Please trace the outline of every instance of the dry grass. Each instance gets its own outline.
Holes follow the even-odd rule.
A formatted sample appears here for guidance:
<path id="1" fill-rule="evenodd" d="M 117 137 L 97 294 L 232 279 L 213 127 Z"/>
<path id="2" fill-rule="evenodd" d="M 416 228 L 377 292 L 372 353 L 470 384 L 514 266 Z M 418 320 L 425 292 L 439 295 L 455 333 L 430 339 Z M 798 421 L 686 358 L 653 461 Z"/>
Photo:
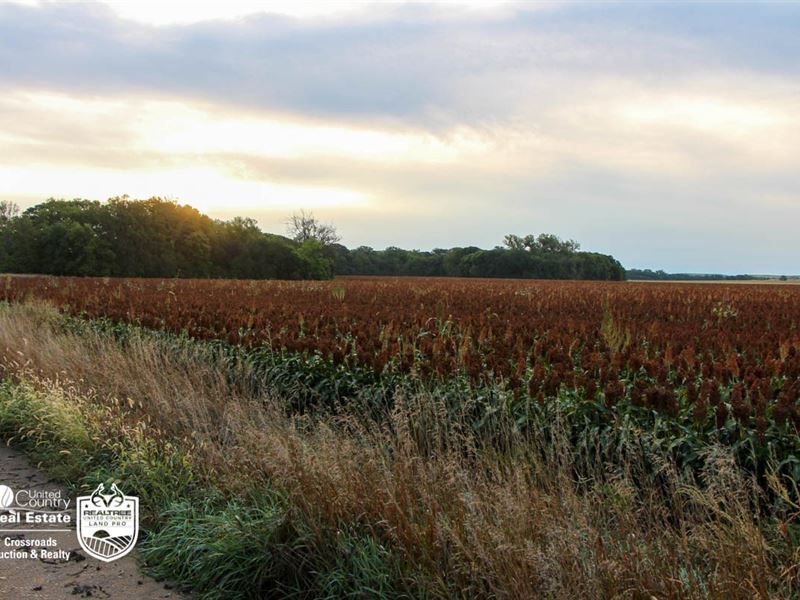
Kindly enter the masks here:
<path id="1" fill-rule="evenodd" d="M 342 528 L 355 528 L 380 540 L 426 575 L 431 594 L 445 596 L 516 598 L 789 598 L 798 595 L 798 550 L 790 545 L 789 517 L 763 522 L 753 511 L 762 492 L 720 449 L 709 448 L 709 468 L 696 481 L 664 462 L 658 479 L 641 472 L 634 456 L 625 465 L 584 465 L 563 435 L 547 441 L 536 433 L 523 438 L 509 427 L 507 451 L 489 449 L 428 396 L 399 398 L 393 411 L 380 423 L 354 418 L 288 417 L 271 397 L 250 395 L 228 381 L 222 370 L 193 346 L 168 351 L 150 338 L 132 339 L 125 348 L 98 333 L 76 336 L 56 332 L 57 313 L 41 304 L 0 309 L 0 356 L 6 375 L 33 373 L 41 380 L 78 387 L 99 402 L 117 408 L 130 423 L 145 423 L 150 435 L 180 444 L 208 482 L 232 494 L 261 482 L 282 491 L 322 544 Z M 576 466 L 592 477 L 576 482 Z"/>

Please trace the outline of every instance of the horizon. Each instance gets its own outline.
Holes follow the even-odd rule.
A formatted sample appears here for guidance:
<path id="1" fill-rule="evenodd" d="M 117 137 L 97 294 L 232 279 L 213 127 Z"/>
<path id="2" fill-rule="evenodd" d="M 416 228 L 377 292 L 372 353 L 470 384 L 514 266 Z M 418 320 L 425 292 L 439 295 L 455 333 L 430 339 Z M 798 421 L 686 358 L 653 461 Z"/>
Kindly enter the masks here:
<path id="1" fill-rule="evenodd" d="M 800 6 L 787 4 L 502 2 L 394 3 L 326 2 L 261 4 L 236 1 L 224 4 L 164 2 L 62 4 L 25 1 L 0 4 L 0 79 L 6 92 L 0 102 L 0 199 L 16 202 L 23 209 L 49 198 L 166 197 L 216 218 L 253 217 L 264 231 L 283 235 L 285 217 L 304 208 L 336 226 L 345 245 L 418 249 L 501 245 L 504 234 L 548 233 L 577 240 L 584 250 L 612 255 L 628 269 L 663 270 L 670 273 L 797 275 L 800 244 L 794 231 L 800 219 L 800 74 L 794 57 L 800 50 Z"/>

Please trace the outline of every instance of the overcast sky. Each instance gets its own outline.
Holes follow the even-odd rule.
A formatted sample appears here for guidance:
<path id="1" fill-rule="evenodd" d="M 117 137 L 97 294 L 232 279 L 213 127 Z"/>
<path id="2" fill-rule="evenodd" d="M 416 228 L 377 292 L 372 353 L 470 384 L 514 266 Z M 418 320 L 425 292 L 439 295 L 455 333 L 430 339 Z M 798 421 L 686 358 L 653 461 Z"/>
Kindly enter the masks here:
<path id="1" fill-rule="evenodd" d="M 420 248 L 500 244 L 504 234 L 550 232 L 580 241 L 583 248 L 615 255 L 625 266 L 695 272 L 800 273 L 800 4 L 483 2 L 406 3 L 308 2 L 159 2 L 0 3 L 0 197 L 27 207 L 48 197 L 105 199 L 117 195 L 171 197 L 216 217 L 253 216 L 265 230 L 283 234 L 287 215 L 303 207 L 337 226 L 347 246 Z"/>

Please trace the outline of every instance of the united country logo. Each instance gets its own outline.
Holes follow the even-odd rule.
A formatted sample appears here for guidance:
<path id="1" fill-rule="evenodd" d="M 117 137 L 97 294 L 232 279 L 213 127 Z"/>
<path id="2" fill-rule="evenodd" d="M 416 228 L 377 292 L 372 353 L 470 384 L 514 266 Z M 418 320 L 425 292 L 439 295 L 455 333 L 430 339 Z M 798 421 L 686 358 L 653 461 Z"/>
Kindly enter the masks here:
<path id="1" fill-rule="evenodd" d="M 133 549 L 138 538 L 139 520 L 138 512 L 139 508 L 138 497 L 124 495 L 114 483 L 108 491 L 102 482 L 90 496 L 78 497 L 77 514 L 77 534 L 80 545 L 89 555 L 102 561 L 109 562 L 123 557 Z"/>

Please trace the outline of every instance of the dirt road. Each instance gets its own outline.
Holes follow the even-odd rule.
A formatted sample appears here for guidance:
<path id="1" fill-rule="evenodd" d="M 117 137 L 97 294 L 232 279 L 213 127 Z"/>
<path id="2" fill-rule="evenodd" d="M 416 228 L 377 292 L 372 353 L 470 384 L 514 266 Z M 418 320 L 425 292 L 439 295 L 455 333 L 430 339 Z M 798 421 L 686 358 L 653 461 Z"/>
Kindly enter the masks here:
<path id="1" fill-rule="evenodd" d="M 0 440 L 0 485 L 11 489 L 0 487 L 0 508 L 0 520 L 6 520 L 0 523 L 0 598 L 15 598 L 36 600 L 90 597 L 120 600 L 143 600 L 167 598 L 180 599 L 189 597 L 176 591 L 169 585 L 144 576 L 140 571 L 133 553 L 110 563 L 106 563 L 86 555 L 79 545 L 75 530 L 76 498 L 68 494 L 66 489 L 50 480 L 33 466 L 23 454 L 7 447 Z M 28 503 L 32 497 L 59 497 L 70 504 L 64 512 L 54 507 L 53 513 L 71 514 L 71 522 L 67 524 L 32 524 L 7 522 L 19 511 L 9 506 L 12 495 Z"/>

